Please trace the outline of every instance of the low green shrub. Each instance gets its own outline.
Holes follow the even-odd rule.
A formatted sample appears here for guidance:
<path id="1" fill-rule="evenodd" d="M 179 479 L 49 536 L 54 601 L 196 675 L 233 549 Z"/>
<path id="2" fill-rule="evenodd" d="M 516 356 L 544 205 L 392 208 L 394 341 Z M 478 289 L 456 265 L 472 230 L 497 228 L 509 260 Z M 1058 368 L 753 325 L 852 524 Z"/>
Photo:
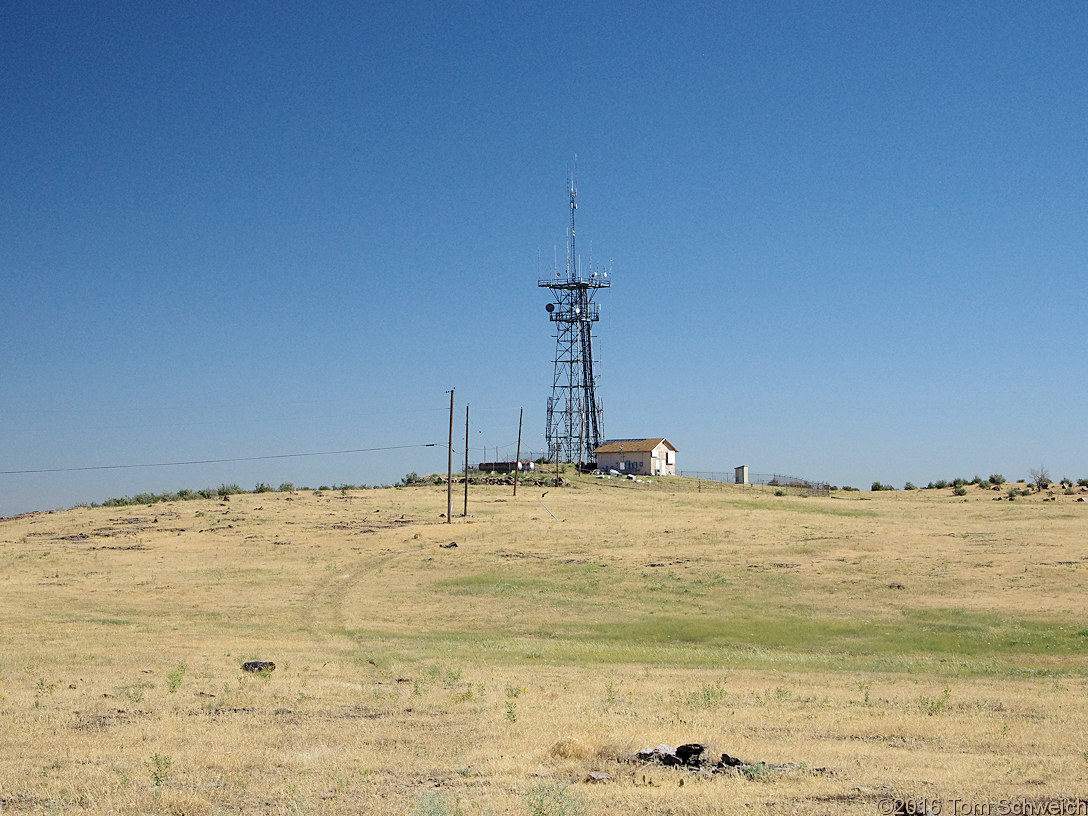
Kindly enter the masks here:
<path id="1" fill-rule="evenodd" d="M 529 790 L 525 795 L 525 802 L 530 816 L 582 816 L 585 812 L 579 800 L 568 790 L 568 786 L 562 782 L 554 781 L 539 785 Z"/>
<path id="2" fill-rule="evenodd" d="M 456 799 L 451 800 L 450 796 L 440 792 L 432 792 L 423 795 L 418 799 L 412 812 L 413 816 L 459 816 L 462 812 Z"/>

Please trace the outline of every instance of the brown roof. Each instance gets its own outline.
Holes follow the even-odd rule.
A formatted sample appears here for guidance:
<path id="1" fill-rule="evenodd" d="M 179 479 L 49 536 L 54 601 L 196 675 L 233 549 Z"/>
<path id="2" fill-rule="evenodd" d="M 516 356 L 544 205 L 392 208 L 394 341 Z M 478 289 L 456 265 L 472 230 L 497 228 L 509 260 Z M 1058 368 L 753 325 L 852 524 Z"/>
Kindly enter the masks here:
<path id="1" fill-rule="evenodd" d="M 664 438 L 648 438 L 640 439 L 607 440 L 595 449 L 594 453 L 644 452 L 648 452 L 653 450 L 663 443 L 669 448 L 675 452 L 676 448 Z"/>

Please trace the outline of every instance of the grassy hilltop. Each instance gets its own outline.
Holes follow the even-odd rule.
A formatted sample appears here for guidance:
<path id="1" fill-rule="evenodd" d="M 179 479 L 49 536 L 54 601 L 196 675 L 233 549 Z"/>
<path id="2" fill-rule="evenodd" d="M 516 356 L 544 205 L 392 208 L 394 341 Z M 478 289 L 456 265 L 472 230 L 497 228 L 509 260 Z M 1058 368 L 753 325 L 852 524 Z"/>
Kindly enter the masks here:
<path id="1" fill-rule="evenodd" d="M 574 486 L 546 488 L 473 487 L 462 519 L 463 487 L 455 486 L 453 524 L 445 524 L 446 487 L 433 485 L 373 490 L 269 492 L 135 506 L 83 508 L 0 520 L 0 813 L 340 814 L 693 814 L 875 813 L 885 798 L 1043 801 L 1083 796 L 1088 758 L 1088 506 L 1071 494 L 992 502 L 997 493 L 976 488 L 836 494 L 826 499 L 668 477 L 641 484 L 567 476 Z M 709 752 L 769 763 L 752 773 L 704 775 L 629 762 L 636 750 L 662 743 L 704 743 Z M 239 669 L 248 660 L 274 660 L 275 672 L 252 674 Z M 612 775 L 604 784 L 584 781 L 590 770 Z"/>

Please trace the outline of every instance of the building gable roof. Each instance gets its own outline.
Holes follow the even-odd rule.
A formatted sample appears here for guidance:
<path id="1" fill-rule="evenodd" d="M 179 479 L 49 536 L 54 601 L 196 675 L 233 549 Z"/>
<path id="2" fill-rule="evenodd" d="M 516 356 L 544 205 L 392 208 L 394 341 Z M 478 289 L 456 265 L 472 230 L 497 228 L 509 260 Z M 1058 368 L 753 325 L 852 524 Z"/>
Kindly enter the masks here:
<path id="1" fill-rule="evenodd" d="M 642 438 L 638 439 L 625 439 L 607 440 L 595 449 L 594 453 L 646 452 L 651 452 L 663 443 L 670 449 L 675 452 L 676 448 L 664 438 Z"/>

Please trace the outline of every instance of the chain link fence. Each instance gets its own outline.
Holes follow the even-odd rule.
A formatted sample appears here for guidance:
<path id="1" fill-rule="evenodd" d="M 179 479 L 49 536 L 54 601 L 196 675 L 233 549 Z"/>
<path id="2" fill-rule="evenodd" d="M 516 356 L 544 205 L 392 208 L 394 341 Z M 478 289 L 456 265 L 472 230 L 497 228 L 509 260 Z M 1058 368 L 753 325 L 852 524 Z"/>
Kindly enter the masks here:
<path id="1" fill-rule="evenodd" d="M 770 473 L 772 474 L 748 473 L 748 485 L 765 489 L 789 489 L 811 495 L 830 496 L 830 485 L 826 483 L 783 474 Z M 727 472 L 682 471 L 677 475 L 702 481 L 717 482 L 727 484 L 736 484 L 736 472 Z"/>

